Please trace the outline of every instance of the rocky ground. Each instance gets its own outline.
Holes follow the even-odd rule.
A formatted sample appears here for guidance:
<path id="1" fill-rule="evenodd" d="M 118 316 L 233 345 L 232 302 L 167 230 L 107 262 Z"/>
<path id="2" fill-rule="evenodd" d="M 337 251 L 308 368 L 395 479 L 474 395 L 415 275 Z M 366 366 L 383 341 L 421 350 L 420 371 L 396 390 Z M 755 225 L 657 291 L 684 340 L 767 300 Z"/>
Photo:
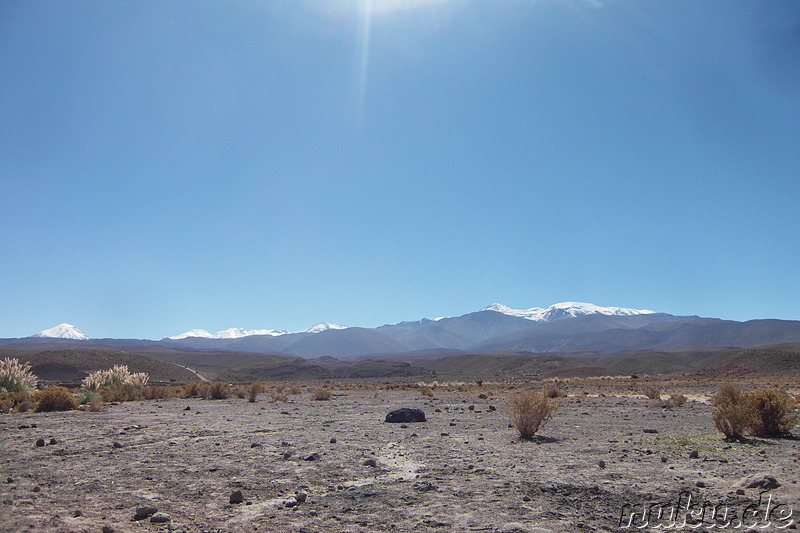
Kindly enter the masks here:
<path id="1" fill-rule="evenodd" d="M 93 532 L 173 531 L 200 532 L 360 532 L 395 531 L 578 532 L 670 529 L 665 517 L 620 528 L 622 507 L 660 503 L 665 513 L 683 497 L 725 506 L 733 519 L 757 500 L 763 489 L 737 485 L 744 476 L 772 474 L 780 486 L 765 493 L 744 523 L 730 522 L 728 529 L 770 531 L 796 527 L 784 515 L 788 508 L 800 517 L 800 440 L 763 439 L 728 444 L 713 427 L 710 406 L 697 400 L 671 410 L 651 406 L 642 396 L 589 393 L 574 388 L 536 441 L 519 441 L 503 413 L 510 390 L 479 398 L 480 389 L 457 392 L 438 391 L 432 400 L 416 391 L 337 390 L 331 401 L 314 401 L 306 394 L 293 396 L 288 403 L 270 403 L 263 394 L 255 404 L 242 400 L 168 400 L 115 404 L 104 412 L 37 413 L 0 415 L 0 531 Z M 388 411 L 402 407 L 422 408 L 429 421 L 402 425 L 383 422 Z M 671 529 L 711 531 L 726 530 L 692 519 L 683 528 L 680 521 Z M 138 507 L 156 508 L 160 514 L 133 521 Z M 764 510 L 770 495 L 772 508 L 784 504 L 767 525 Z M 240 490 L 242 502 L 233 504 Z"/>

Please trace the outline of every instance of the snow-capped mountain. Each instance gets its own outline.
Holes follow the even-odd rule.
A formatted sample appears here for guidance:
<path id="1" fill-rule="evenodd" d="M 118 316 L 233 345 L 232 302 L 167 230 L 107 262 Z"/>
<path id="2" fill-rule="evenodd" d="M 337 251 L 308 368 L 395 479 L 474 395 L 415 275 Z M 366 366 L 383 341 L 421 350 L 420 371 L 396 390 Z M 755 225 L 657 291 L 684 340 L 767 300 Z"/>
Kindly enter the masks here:
<path id="1" fill-rule="evenodd" d="M 189 338 L 228 339 L 236 339 L 251 336 L 261 336 L 265 335 L 272 336 L 281 336 L 291 333 L 285 330 L 260 329 L 248 330 L 240 328 L 230 328 L 213 333 L 203 329 L 193 329 L 181 334 L 167 337 L 164 339 L 175 340 L 180 340 Z M 294 333 L 317 333 L 331 329 L 344 329 L 348 328 L 345 326 L 323 322 Z"/>
<path id="2" fill-rule="evenodd" d="M 321 322 L 296 333 L 317 333 L 328 330 L 338 330 L 347 329 L 348 326 L 339 325 L 326 322 Z"/>
<path id="3" fill-rule="evenodd" d="M 229 329 L 219 331 L 215 333 L 211 333 L 204 329 L 194 329 L 178 335 L 166 337 L 171 340 L 179 340 L 192 337 L 199 338 L 222 339 L 233 339 L 256 335 L 261 335 L 280 336 L 289 332 L 282 330 L 259 329 L 247 330 L 240 328 L 227 328 Z"/>
<path id="4" fill-rule="evenodd" d="M 67 323 L 63 323 L 30 336 L 37 338 L 52 338 L 76 340 L 89 340 L 89 337 L 80 331 L 76 326 Z"/>
<path id="5" fill-rule="evenodd" d="M 481 311 L 493 311 L 538 322 L 547 322 L 563 318 L 574 317 L 596 314 L 615 316 L 627 316 L 649 314 L 654 314 L 656 311 L 616 307 L 603 307 L 588 303 L 576 302 L 564 302 L 554 304 L 546 308 L 533 308 L 520 310 L 511 308 L 499 303 L 495 303 L 482 309 Z"/>

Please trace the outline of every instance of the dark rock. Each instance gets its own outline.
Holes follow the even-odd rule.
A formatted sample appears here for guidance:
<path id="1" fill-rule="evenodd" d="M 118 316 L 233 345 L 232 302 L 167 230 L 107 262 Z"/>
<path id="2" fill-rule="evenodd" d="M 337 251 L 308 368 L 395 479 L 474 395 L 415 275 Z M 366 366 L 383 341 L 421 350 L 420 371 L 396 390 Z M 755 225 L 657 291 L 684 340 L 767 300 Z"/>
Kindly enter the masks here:
<path id="1" fill-rule="evenodd" d="M 261 447 L 262 445 L 263 444 L 259 443 L 255 442 L 257 443 L 252 443 L 250 447 L 253 448 Z"/>
<path id="2" fill-rule="evenodd" d="M 607 466 L 606 465 L 604 460 L 600 460 L 599 462 L 598 460 L 598 467 L 602 469 L 603 469 Z"/>
<path id="3" fill-rule="evenodd" d="M 158 512 L 157 508 L 153 506 L 143 506 L 137 508 L 133 519 L 135 521 L 143 520 L 153 515 Z"/>
<path id="4" fill-rule="evenodd" d="M 697 487 L 702 488 L 706 487 L 706 483 L 705 482 L 701 480 L 702 481 L 697 481 L 695 484 Z"/>
<path id="5" fill-rule="evenodd" d="M 299 503 L 303 503 L 307 501 L 308 494 L 307 493 L 303 491 L 299 491 L 295 496 L 295 500 Z"/>
<path id="6" fill-rule="evenodd" d="M 406 408 L 402 408 L 390 412 L 386 415 L 385 422 L 392 423 L 426 422 L 425 413 L 418 409 Z"/>
<path id="7" fill-rule="evenodd" d="M 292 455 L 292 453 L 291 451 L 287 451 L 282 454 L 282 458 L 285 460 L 289 459 Z"/>
<path id="8" fill-rule="evenodd" d="M 83 514 L 81 510 L 75 510 L 73 513 L 72 517 L 79 517 L 83 516 Z"/>
<path id="9" fill-rule="evenodd" d="M 642 430 L 644 433 L 653 434 L 657 434 L 659 430 L 650 428 L 646 428 Z"/>
<path id="10" fill-rule="evenodd" d="M 333 444 L 337 443 L 337 439 L 334 437 L 332 438 L 331 438 L 329 442 L 332 444 Z"/>
<path id="11" fill-rule="evenodd" d="M 232 504 L 240 504 L 244 501 L 243 494 L 241 490 L 236 490 L 230 495 L 229 499 L 229 503 Z"/>
<path id="12" fill-rule="evenodd" d="M 413 484 L 412 489 L 420 491 L 430 491 L 437 490 L 438 486 L 433 483 L 429 481 L 418 481 Z"/>
<path id="13" fill-rule="evenodd" d="M 751 488 L 759 488 L 764 490 L 768 490 L 780 487 L 780 483 L 772 476 L 764 473 L 760 473 L 749 477 L 744 478 L 734 486 L 741 489 Z"/>
<path id="14" fill-rule="evenodd" d="M 44 439 L 42 438 L 40 438 L 36 440 L 35 445 L 37 447 L 42 447 L 46 445 L 46 443 Z"/>
<path id="15" fill-rule="evenodd" d="M 184 411 L 188 411 L 192 409 L 191 408 L 190 406 L 186 406 L 184 409 Z"/>
<path id="16" fill-rule="evenodd" d="M 35 487 L 31 490 L 36 493 L 41 492 L 41 487 L 37 485 L 38 486 L 33 486 Z"/>
<path id="17" fill-rule="evenodd" d="M 321 459 L 321 457 L 319 453 L 315 452 L 303 457 L 303 460 L 308 461 L 316 461 L 320 459 Z"/>
<path id="18" fill-rule="evenodd" d="M 115 531 L 113 527 L 107 526 L 103 526 L 101 530 L 102 532 L 103 533 L 115 533 Z"/>
<path id="19" fill-rule="evenodd" d="M 489 405 L 488 407 L 488 411 L 495 411 L 496 409 L 496 407 L 492 405 Z"/>
<path id="20" fill-rule="evenodd" d="M 49 441 L 50 446 L 51 445 L 55 445 L 58 444 L 59 441 L 57 439 L 53 438 L 52 437 Z"/>
<path id="21" fill-rule="evenodd" d="M 699 458 L 699 452 L 696 450 L 694 450 L 689 453 L 689 458 L 690 458 L 694 459 Z"/>
<path id="22" fill-rule="evenodd" d="M 480 399 L 488 399 L 488 395 L 484 393 L 482 393 L 478 395 L 479 400 Z"/>
<path id="23" fill-rule="evenodd" d="M 377 467 L 377 462 L 375 459 L 371 458 L 369 459 L 367 459 L 364 461 L 362 463 L 363 466 L 376 467 Z"/>
<path id="24" fill-rule="evenodd" d="M 170 522 L 171 518 L 169 514 L 161 512 L 155 512 L 150 518 L 150 522 L 155 523 L 163 523 Z"/>
<path id="25" fill-rule="evenodd" d="M 115 448 L 123 448 L 124 446 L 123 444 L 117 441 L 114 441 L 112 445 L 114 449 Z"/>

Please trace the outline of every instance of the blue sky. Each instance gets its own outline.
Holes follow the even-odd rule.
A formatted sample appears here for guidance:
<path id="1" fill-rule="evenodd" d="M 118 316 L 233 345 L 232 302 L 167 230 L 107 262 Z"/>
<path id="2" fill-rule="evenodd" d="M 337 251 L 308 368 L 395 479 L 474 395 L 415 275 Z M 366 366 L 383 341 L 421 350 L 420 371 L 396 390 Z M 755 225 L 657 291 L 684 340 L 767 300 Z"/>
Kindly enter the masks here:
<path id="1" fill-rule="evenodd" d="M 159 338 L 194 328 L 301 329 L 320 321 L 367 327 L 430 316 L 458 316 L 497 301 L 518 309 L 574 301 L 734 319 L 767 318 L 800 319 L 800 210 L 800 3 L 795 1 L 683 0 L 324 0 L 73 2 L 5 0 L 0 11 L 0 337 L 26 336 L 61 322 L 73 323 L 91 337 Z"/>

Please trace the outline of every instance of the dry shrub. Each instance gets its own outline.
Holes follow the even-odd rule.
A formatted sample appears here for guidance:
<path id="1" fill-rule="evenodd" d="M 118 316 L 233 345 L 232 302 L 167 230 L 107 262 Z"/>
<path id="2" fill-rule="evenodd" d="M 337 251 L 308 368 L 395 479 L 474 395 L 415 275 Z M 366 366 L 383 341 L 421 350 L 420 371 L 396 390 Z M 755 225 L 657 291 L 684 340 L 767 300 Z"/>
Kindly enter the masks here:
<path id="1" fill-rule="evenodd" d="M 166 399 L 171 398 L 175 396 L 175 392 L 172 387 L 164 386 L 158 386 L 150 385 L 143 388 L 143 397 L 145 400 Z"/>
<path id="2" fill-rule="evenodd" d="M 264 393 L 266 389 L 263 383 L 259 382 L 253 382 L 248 386 L 247 393 L 248 401 L 252 403 L 256 402 L 258 394 Z"/>
<path id="3" fill-rule="evenodd" d="M 148 383 L 149 375 L 145 373 L 131 373 L 128 369 L 127 365 L 116 365 L 110 369 L 92 372 L 83 380 L 82 387 L 91 390 L 97 390 L 110 385 L 128 385 L 142 387 Z"/>
<path id="4" fill-rule="evenodd" d="M 785 390 L 767 389 L 752 392 L 748 394 L 748 402 L 751 413 L 749 427 L 750 433 L 757 436 L 772 437 L 785 436 L 790 434 L 793 427 L 798 421 L 798 417 L 794 410 L 794 403 L 790 395 Z"/>
<path id="5" fill-rule="evenodd" d="M 3 391 L 4 392 L 0 392 L 0 413 L 9 413 L 15 405 L 14 399 L 11 393 Z"/>
<path id="6" fill-rule="evenodd" d="M 301 387 L 295 386 L 287 388 L 287 394 L 290 395 L 297 395 L 301 393 L 302 392 L 300 388 Z"/>
<path id="7" fill-rule="evenodd" d="M 312 395 L 312 400 L 330 400 L 332 396 L 332 391 L 327 388 L 320 388 L 316 389 Z"/>
<path id="8" fill-rule="evenodd" d="M 86 405 L 86 410 L 93 412 L 97 412 L 104 411 L 106 408 L 103 398 L 100 394 L 95 394 Z"/>
<path id="9" fill-rule="evenodd" d="M 218 382 L 214 382 L 207 386 L 204 397 L 201 392 L 201 396 L 205 399 L 227 399 L 231 392 L 229 383 Z"/>
<path id="10" fill-rule="evenodd" d="M 272 402 L 286 402 L 288 399 L 288 394 L 284 385 L 279 385 L 270 390 L 269 395 L 270 393 L 270 398 Z"/>
<path id="11" fill-rule="evenodd" d="M 419 389 L 422 395 L 422 396 L 432 398 L 434 397 L 434 393 L 431 387 L 427 386 L 424 386 Z"/>
<path id="12" fill-rule="evenodd" d="M 642 394 L 647 398 L 653 400 L 660 400 L 661 395 L 661 391 L 659 389 L 655 388 L 649 388 L 645 390 L 644 390 Z"/>
<path id="13" fill-rule="evenodd" d="M 185 398 L 196 397 L 200 396 L 199 391 L 199 384 L 196 382 L 190 382 L 181 387 L 181 397 Z"/>
<path id="14" fill-rule="evenodd" d="M 35 393 L 35 398 L 37 402 L 35 412 L 64 411 L 73 410 L 78 408 L 78 404 L 71 392 L 66 388 L 58 386 L 52 386 Z"/>
<path id="15" fill-rule="evenodd" d="M 516 428 L 520 438 L 527 439 L 531 439 L 546 422 L 551 418 L 558 407 L 558 403 L 544 394 L 540 394 L 533 391 L 527 391 L 511 399 L 511 403 L 507 411 L 507 415 Z"/>
<path id="16" fill-rule="evenodd" d="M 712 404 L 717 408 L 713 415 L 713 420 L 717 429 L 723 433 L 727 439 L 741 439 L 749 425 L 752 414 L 749 408 L 747 394 L 738 387 L 731 384 L 725 384 L 720 387 L 717 393 L 712 399 Z"/>
<path id="17" fill-rule="evenodd" d="M 139 401 L 145 399 L 144 387 L 140 385 L 117 383 L 104 386 L 98 390 L 104 399 L 109 402 Z"/>
<path id="18" fill-rule="evenodd" d="M 553 387 L 545 389 L 544 394 L 549 398 L 553 399 L 565 396 L 565 393 L 561 390 L 560 389 L 555 387 Z"/>
<path id="19" fill-rule="evenodd" d="M 687 401 L 687 397 L 682 394 L 678 393 L 674 393 L 670 395 L 668 400 L 664 403 L 664 407 L 670 408 L 677 407 L 681 407 L 685 405 Z"/>

